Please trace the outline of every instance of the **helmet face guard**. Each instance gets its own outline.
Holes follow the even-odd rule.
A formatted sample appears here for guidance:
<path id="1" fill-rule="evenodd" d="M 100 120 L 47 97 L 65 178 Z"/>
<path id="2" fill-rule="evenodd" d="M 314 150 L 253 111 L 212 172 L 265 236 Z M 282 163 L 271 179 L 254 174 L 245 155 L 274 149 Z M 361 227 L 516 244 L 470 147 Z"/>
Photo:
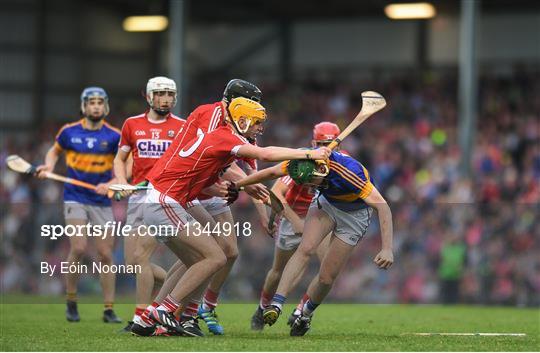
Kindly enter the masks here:
<path id="1" fill-rule="evenodd" d="M 95 98 L 99 99 L 103 99 L 105 108 L 104 114 L 99 118 L 101 119 L 105 118 L 109 114 L 110 110 L 108 100 L 108 96 L 106 92 L 103 88 L 99 87 L 88 87 L 83 90 L 80 97 L 81 103 L 81 107 L 80 107 L 82 115 L 86 117 L 87 116 L 86 109 L 86 105 L 90 99 L 94 99 Z"/>
<path id="2" fill-rule="evenodd" d="M 155 111 L 158 115 L 167 115 L 170 111 L 177 103 L 177 90 L 176 83 L 171 79 L 162 76 L 158 76 L 150 79 L 147 84 L 146 89 L 146 99 L 151 109 Z M 174 92 L 174 98 L 170 108 L 166 109 L 163 109 L 159 107 L 154 107 L 153 99 L 156 92 Z"/>
<path id="3" fill-rule="evenodd" d="M 259 103 L 243 97 L 235 98 L 230 102 L 227 108 L 230 120 L 231 120 L 236 128 L 241 134 L 245 134 L 251 126 L 259 122 L 264 122 L 266 119 L 266 112 L 264 107 Z M 240 126 L 240 120 L 244 120 L 245 124 L 244 126 Z"/>
<path id="4" fill-rule="evenodd" d="M 300 160 L 292 160 L 288 162 L 287 167 L 287 171 L 289 175 L 297 184 L 310 185 L 320 185 L 314 182 L 314 178 L 319 178 L 323 179 L 325 177 L 329 174 L 329 170 L 328 166 L 326 162 L 321 160 L 312 160 L 302 159 Z"/>

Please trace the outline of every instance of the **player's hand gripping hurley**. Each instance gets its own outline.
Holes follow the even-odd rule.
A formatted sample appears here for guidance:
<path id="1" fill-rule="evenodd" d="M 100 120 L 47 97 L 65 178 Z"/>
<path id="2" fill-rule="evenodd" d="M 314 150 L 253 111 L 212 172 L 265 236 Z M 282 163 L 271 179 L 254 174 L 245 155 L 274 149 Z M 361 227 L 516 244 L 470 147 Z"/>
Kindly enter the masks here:
<path id="1" fill-rule="evenodd" d="M 386 101 L 384 97 L 380 94 L 376 92 L 372 91 L 366 91 L 361 93 L 362 99 L 362 108 L 361 110 L 350 124 L 342 131 L 338 137 L 331 142 L 328 146 L 330 149 L 334 149 L 354 130 L 372 115 L 382 109 L 386 106 Z"/>
<path id="2" fill-rule="evenodd" d="M 36 167 L 17 155 L 11 155 L 6 158 L 6 163 L 9 168 L 14 171 L 19 173 L 31 175 L 35 176 L 38 172 Z M 96 191 L 96 185 L 88 183 L 75 179 L 67 177 L 50 172 L 46 171 L 42 171 L 45 177 L 45 178 L 71 184 Z"/>

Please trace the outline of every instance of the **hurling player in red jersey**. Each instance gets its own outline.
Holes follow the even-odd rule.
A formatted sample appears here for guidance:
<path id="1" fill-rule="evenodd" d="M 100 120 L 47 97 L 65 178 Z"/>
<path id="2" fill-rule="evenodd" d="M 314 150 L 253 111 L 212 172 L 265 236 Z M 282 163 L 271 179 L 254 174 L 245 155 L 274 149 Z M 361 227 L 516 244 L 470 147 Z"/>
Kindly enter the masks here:
<path id="1" fill-rule="evenodd" d="M 300 244 L 303 231 L 305 218 L 312 200 L 315 195 L 315 189 L 308 185 L 296 184 L 290 176 L 286 175 L 277 180 L 271 189 L 275 195 L 282 200 L 284 206 L 283 217 L 280 222 L 275 247 L 273 264 L 267 274 L 261 291 L 259 304 L 251 319 L 251 329 L 256 330 L 264 329 L 263 311 L 270 303 L 279 283 L 285 266 Z M 312 148 L 326 146 L 340 134 L 340 129 L 336 124 L 329 122 L 322 122 L 314 126 L 313 133 Z M 317 256 L 321 262 L 327 249 L 330 237 L 327 237 L 317 249 Z M 305 296 L 289 319 L 289 324 L 293 322 L 300 313 Z"/>
<path id="2" fill-rule="evenodd" d="M 175 105 L 177 98 L 177 89 L 174 81 L 165 77 L 154 77 L 147 82 L 146 91 L 146 97 L 149 107 L 147 112 L 126 119 L 122 128 L 121 137 L 117 154 L 114 161 L 114 170 L 119 182 L 127 184 L 127 175 L 131 173 L 131 184 L 137 184 L 145 181 L 146 175 L 158 159 L 162 156 L 186 121 L 174 115 L 170 111 Z M 127 224 L 131 226 L 132 235 L 124 238 L 124 253 L 126 264 L 133 265 L 140 265 L 141 271 L 136 274 L 136 306 L 133 320 L 137 320 L 152 299 L 152 291 L 155 285 L 163 283 L 166 273 L 164 269 L 157 265 L 150 262 L 150 258 L 156 247 L 157 243 L 153 237 L 141 236 L 139 227 L 144 225 L 142 214 L 142 207 L 146 194 L 141 192 L 130 195 L 127 216 Z M 132 157 L 133 163 L 131 170 L 128 165 L 130 153 Z M 131 321 L 123 331 L 131 332 Z"/>
<path id="3" fill-rule="evenodd" d="M 199 105 L 188 117 L 186 123 L 178 139 L 178 145 L 182 147 L 202 133 L 209 133 L 225 125 L 228 116 L 229 104 L 234 98 L 243 97 L 260 103 L 263 94 L 258 87 L 251 83 L 240 79 L 232 79 L 225 87 L 222 100 L 214 103 Z M 204 320 L 210 332 L 217 335 L 224 334 L 223 327 L 219 324 L 215 310 L 217 304 L 219 293 L 231 270 L 238 256 L 237 235 L 227 237 L 217 237 L 216 240 L 224 252 L 227 259 L 226 265 L 213 276 L 204 294 L 203 303 L 200 307 L 197 303 L 188 303 L 189 308 L 198 307 L 198 316 Z M 200 193 L 197 198 L 216 223 L 233 225 L 234 221 L 231 211 L 226 201 L 219 197 L 213 197 L 204 193 Z M 261 191 L 267 189 L 261 184 L 246 187 L 246 192 L 252 196 L 257 210 L 261 219 L 261 224 L 266 227 L 268 223 L 268 217 L 263 203 L 255 199 L 264 196 Z M 239 180 L 247 175 L 233 162 L 224 178 L 233 181 Z M 256 159 L 242 159 L 249 171 L 257 171 Z M 201 223 L 205 222 L 198 213 L 198 207 L 189 209 L 189 213 Z M 255 144 L 255 137 L 249 139 L 249 141 Z"/>
<path id="4" fill-rule="evenodd" d="M 162 231 L 156 233 L 158 240 L 163 241 L 188 268 L 174 288 L 158 307 L 149 306 L 141 317 L 145 324 L 131 331 L 138 334 L 152 334 L 158 325 L 177 333 L 187 333 L 173 315 L 185 298 L 226 264 L 226 257 L 216 240 L 215 231 L 201 233 L 200 226 L 186 210 L 188 203 L 194 200 L 204 191 L 208 192 L 219 179 L 220 174 L 238 158 L 243 157 L 268 161 L 280 161 L 294 159 L 326 159 L 332 151 L 325 147 L 315 150 L 294 149 L 278 147 L 259 147 L 249 143 L 248 138 L 253 139 L 261 133 L 266 116 L 264 107 L 257 102 L 243 97 L 232 98 L 228 108 L 228 117 L 225 124 L 208 133 L 198 135 L 182 147 L 179 143 L 180 134 L 159 161 L 154 166 L 147 176 L 151 188 L 148 192 L 143 213 L 145 223 Z M 232 202 L 238 195 L 234 186 L 224 182 L 217 187 L 227 192 L 221 194 Z M 197 259 L 186 259 L 187 249 L 200 255 Z"/>

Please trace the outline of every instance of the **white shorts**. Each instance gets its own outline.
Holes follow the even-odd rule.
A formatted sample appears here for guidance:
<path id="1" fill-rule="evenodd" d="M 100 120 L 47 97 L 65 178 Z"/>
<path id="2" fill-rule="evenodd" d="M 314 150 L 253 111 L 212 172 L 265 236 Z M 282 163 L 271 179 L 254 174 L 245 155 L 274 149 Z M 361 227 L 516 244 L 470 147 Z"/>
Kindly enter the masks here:
<path id="1" fill-rule="evenodd" d="M 219 197 L 211 197 L 213 198 L 203 200 L 199 200 L 200 204 L 204 207 L 211 216 L 215 216 L 226 212 L 230 212 L 230 207 L 228 206 L 226 201 Z"/>
<path id="2" fill-rule="evenodd" d="M 137 192 L 130 196 L 128 200 L 127 215 L 126 224 L 130 225 L 133 228 L 139 227 L 139 226 L 144 224 L 143 215 L 143 211 L 144 205 L 148 191 L 141 191 Z"/>
<path id="3" fill-rule="evenodd" d="M 84 220 L 93 225 L 103 225 L 110 221 L 114 221 L 112 210 L 111 206 L 99 206 L 83 204 L 78 202 L 72 201 L 65 201 L 64 204 L 64 216 L 65 220 Z"/>
<path id="4" fill-rule="evenodd" d="M 158 241 L 165 242 L 174 236 L 178 235 L 178 232 L 186 228 L 187 223 L 196 223 L 195 219 L 176 201 L 170 197 L 165 195 L 154 189 L 152 189 L 147 192 L 145 203 L 143 207 L 143 216 L 144 222 L 147 227 L 147 233 L 151 236 L 156 236 Z"/>
<path id="5" fill-rule="evenodd" d="M 362 239 L 366 232 L 369 225 L 372 212 L 372 208 L 368 207 L 357 210 L 347 212 L 339 209 L 329 203 L 325 197 L 322 195 L 318 198 L 322 209 L 334 222 L 334 227 L 333 231 L 335 236 L 347 244 L 354 246 Z M 309 208 L 318 208 L 317 198 L 314 198 Z"/>
<path id="6" fill-rule="evenodd" d="M 302 238 L 302 234 L 295 234 L 291 222 L 285 218 L 282 218 L 279 226 L 278 233 L 278 237 L 276 242 L 276 246 L 280 249 L 285 251 L 294 250 L 298 247 L 300 243 Z"/>

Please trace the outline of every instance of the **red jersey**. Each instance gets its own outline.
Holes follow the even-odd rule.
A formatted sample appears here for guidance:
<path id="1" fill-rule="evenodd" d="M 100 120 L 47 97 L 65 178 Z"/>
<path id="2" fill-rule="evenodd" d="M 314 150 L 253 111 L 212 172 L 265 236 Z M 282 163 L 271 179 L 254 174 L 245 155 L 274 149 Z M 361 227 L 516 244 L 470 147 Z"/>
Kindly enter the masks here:
<path id="1" fill-rule="evenodd" d="M 164 153 L 171 144 L 174 138 L 185 124 L 185 120 L 178 117 L 170 113 L 165 120 L 157 121 L 153 121 L 149 120 L 146 113 L 128 118 L 124 123 L 121 133 L 121 139 L 118 147 L 125 152 L 132 152 L 133 159 L 132 182 L 136 184 L 144 181 L 147 174 L 152 168 L 155 163 Z"/>
<path id="2" fill-rule="evenodd" d="M 226 126 L 226 114 L 224 104 L 220 101 L 214 103 L 201 105 L 196 108 L 188 117 L 180 135 L 180 146 L 183 147 L 190 141 L 196 138 L 200 134 L 211 132 L 222 126 Z M 241 158 L 240 160 L 247 163 L 251 169 L 257 170 L 257 164 L 255 159 Z M 201 193 L 198 198 L 202 200 L 210 198 L 212 197 Z"/>
<path id="3" fill-rule="evenodd" d="M 177 136 L 170 147 L 154 166 L 147 177 L 156 190 L 172 198 L 183 205 L 199 196 L 201 190 L 217 182 L 221 172 L 237 158 L 238 149 L 243 145 L 249 143 L 245 138 L 237 134 L 227 125 L 223 125 L 209 133 L 198 135 L 186 144 L 181 145 L 182 133 Z"/>
<path id="4" fill-rule="evenodd" d="M 219 127 L 225 125 L 225 118 L 226 114 L 223 105 L 220 101 L 212 104 L 199 105 L 188 117 L 185 125 L 179 137 L 179 143 L 181 147 L 185 146 L 188 142 L 194 140 L 200 133 L 207 133 L 215 130 Z"/>
<path id="5" fill-rule="evenodd" d="M 311 202 L 315 194 L 315 189 L 311 187 L 303 185 L 299 185 L 294 182 L 290 176 L 287 175 L 280 178 L 281 182 L 285 183 L 289 187 L 287 192 L 285 196 L 287 203 L 296 214 L 302 218 L 306 216 Z"/>

